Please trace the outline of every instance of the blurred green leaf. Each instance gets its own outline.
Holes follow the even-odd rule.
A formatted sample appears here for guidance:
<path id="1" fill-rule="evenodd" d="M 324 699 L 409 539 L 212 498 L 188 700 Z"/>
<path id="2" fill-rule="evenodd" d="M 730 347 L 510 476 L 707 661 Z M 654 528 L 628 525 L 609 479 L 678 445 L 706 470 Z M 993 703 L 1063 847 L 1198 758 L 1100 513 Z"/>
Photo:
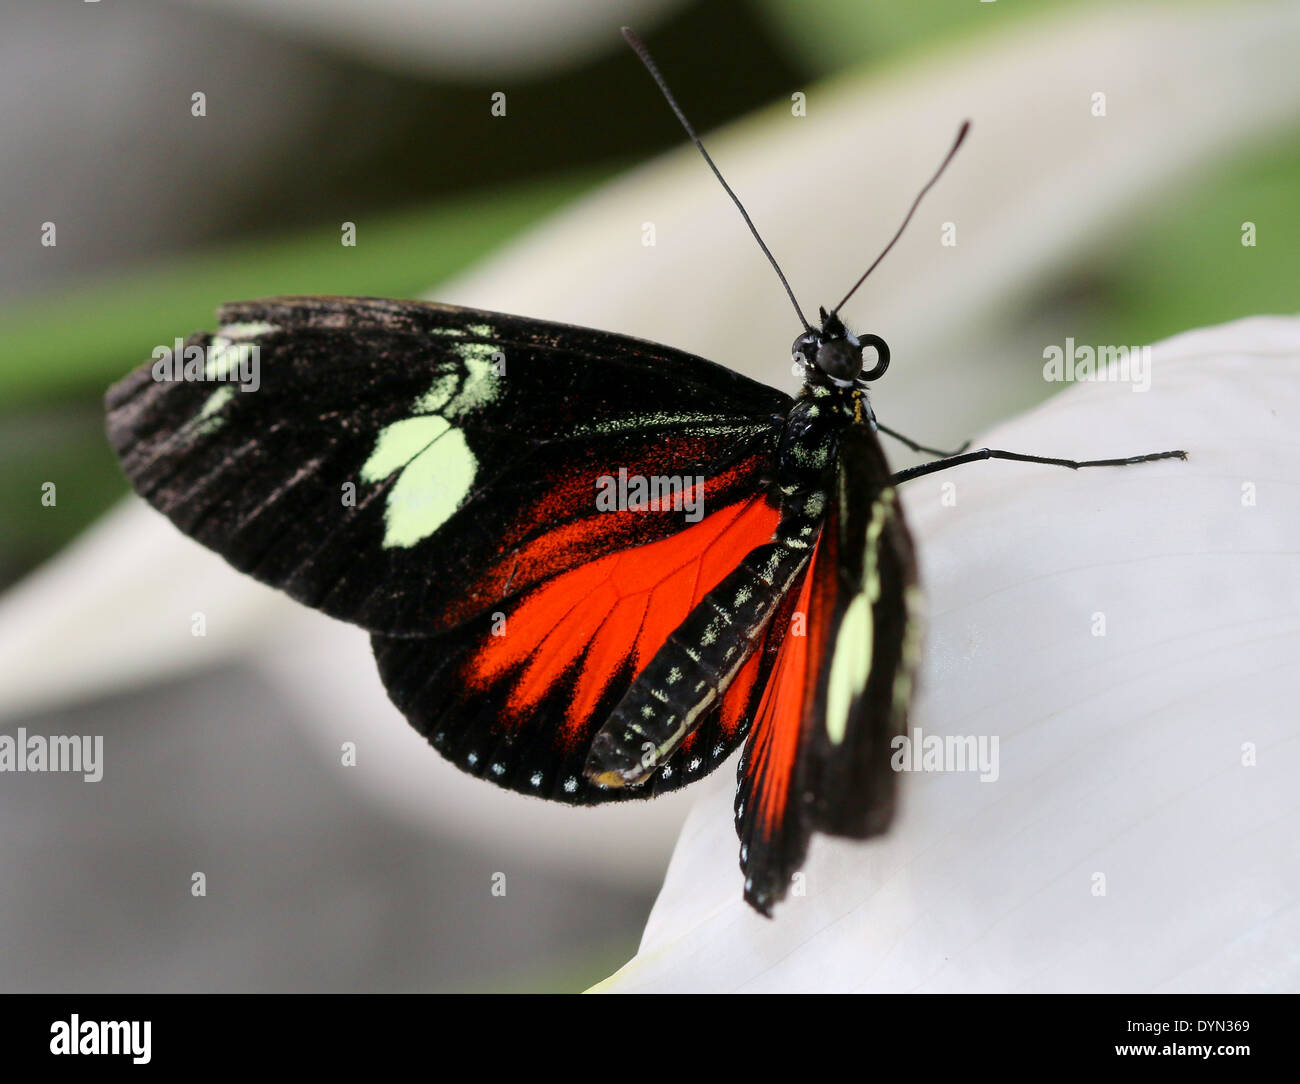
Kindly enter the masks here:
<path id="1" fill-rule="evenodd" d="M 85 528 L 127 487 L 103 436 L 102 406 L 96 401 L 5 416 L 0 431 L 0 505 L 6 512 L 0 523 L 0 586 L 12 581 Z M 54 505 L 42 504 L 43 485 L 48 482 L 55 483 Z"/>
<path id="2" fill-rule="evenodd" d="M 407 297 L 416 295 L 472 263 L 597 181 L 596 175 L 562 178 L 357 223 L 357 247 L 342 246 L 338 224 L 324 225 L 308 234 L 243 245 L 182 260 L 141 274 L 127 275 L 71 292 L 0 310 L 0 400 L 7 409 L 89 390 L 97 394 L 148 357 L 155 345 L 212 324 L 216 306 L 225 301 L 289 294 L 338 294 Z"/>
<path id="3" fill-rule="evenodd" d="M 1122 246 L 1107 253 L 1105 269 L 1096 272 L 1105 284 L 1105 297 L 1088 340 L 1099 342 L 1152 342 L 1186 330 L 1258 314 L 1290 314 L 1300 311 L 1300 254 L 1296 210 L 1297 179 L 1300 175 L 1300 140 L 1295 137 L 1239 161 L 1169 197 L 1145 226 L 1132 232 Z M 1256 246 L 1242 245 L 1242 226 L 1249 221 L 1256 225 Z"/>

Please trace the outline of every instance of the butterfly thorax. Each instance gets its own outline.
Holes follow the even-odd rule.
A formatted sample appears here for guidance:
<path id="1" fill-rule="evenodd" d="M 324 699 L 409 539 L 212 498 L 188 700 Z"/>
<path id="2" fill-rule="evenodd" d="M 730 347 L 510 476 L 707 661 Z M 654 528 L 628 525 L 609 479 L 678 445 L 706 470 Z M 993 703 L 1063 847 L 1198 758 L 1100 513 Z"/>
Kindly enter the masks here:
<path id="1" fill-rule="evenodd" d="M 836 461 L 839 433 L 863 415 L 860 404 L 866 399 L 861 389 L 843 389 L 808 383 L 787 413 L 778 446 L 777 463 L 777 481 L 780 492 L 787 497 L 801 490 L 821 488 L 827 471 Z"/>

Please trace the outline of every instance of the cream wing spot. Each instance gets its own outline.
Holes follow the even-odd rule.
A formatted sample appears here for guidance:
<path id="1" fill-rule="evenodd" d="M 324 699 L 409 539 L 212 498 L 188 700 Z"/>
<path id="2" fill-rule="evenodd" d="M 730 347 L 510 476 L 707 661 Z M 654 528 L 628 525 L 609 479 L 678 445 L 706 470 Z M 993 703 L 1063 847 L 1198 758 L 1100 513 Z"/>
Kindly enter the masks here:
<path id="1" fill-rule="evenodd" d="M 870 675 L 874 645 L 874 605 L 880 597 L 879 545 L 886 523 L 893 516 L 895 491 L 887 488 L 877 498 L 866 530 L 863 549 L 863 570 L 864 588 L 849 604 L 839 630 L 827 682 L 826 730 L 830 742 L 838 745 L 843 741 L 847 728 L 849 712 L 854 698 L 864 692 Z"/>
<path id="2" fill-rule="evenodd" d="M 235 389 L 231 386 L 227 385 L 219 388 L 208 397 L 199 411 L 189 423 L 193 435 L 205 436 L 217 431 L 225 422 L 225 418 L 220 415 L 220 411 L 229 403 L 235 394 Z"/>
<path id="3" fill-rule="evenodd" d="M 450 401 L 455 392 L 458 382 L 457 374 L 453 372 L 448 372 L 437 377 L 428 391 L 416 400 L 413 407 L 417 414 L 440 413 Z"/>
<path id="4" fill-rule="evenodd" d="M 231 340 L 237 340 L 254 338 L 262 336 L 278 330 L 278 326 L 265 322 L 237 322 L 222 325 L 219 330 L 219 334 Z"/>
<path id="5" fill-rule="evenodd" d="M 255 344 L 248 341 L 278 330 L 275 325 L 262 322 L 242 322 L 222 325 L 210 341 L 204 366 L 204 377 L 208 380 L 228 380 L 241 371 L 247 361 L 254 356 Z"/>
<path id="6" fill-rule="evenodd" d="M 826 729 L 829 740 L 837 745 L 843 741 L 847 728 L 849 712 L 854 698 L 865 689 L 871 668 L 873 649 L 873 618 L 871 602 L 866 593 L 858 593 L 847 608 L 837 636 L 830 670 L 827 681 Z"/>
<path id="7" fill-rule="evenodd" d="M 401 420 L 384 427 L 380 432 L 373 451 L 361 469 L 361 479 L 368 483 L 378 482 L 410 463 L 450 430 L 451 426 L 445 419 L 435 416 L 421 416 Z"/>
<path id="8" fill-rule="evenodd" d="M 373 484 L 401 471 L 386 498 L 384 548 L 409 547 L 432 535 L 451 517 L 471 489 L 477 465 L 461 431 L 451 426 L 446 419 L 436 415 L 421 415 L 391 424 L 381 431 L 371 455 L 361 469 L 361 480 Z"/>
<path id="9" fill-rule="evenodd" d="M 223 386 L 217 390 L 206 400 L 197 417 L 202 418 L 209 417 L 223 408 L 234 396 L 234 388 L 230 386 Z"/>
<path id="10" fill-rule="evenodd" d="M 486 406 L 496 398 L 501 378 L 497 369 L 498 355 L 504 356 L 499 348 L 489 343 L 466 342 L 453 345 L 452 350 L 461 358 L 463 369 L 453 369 L 438 375 L 427 391 L 415 400 L 413 408 L 417 414 L 438 413 L 453 418 L 458 418 Z"/>

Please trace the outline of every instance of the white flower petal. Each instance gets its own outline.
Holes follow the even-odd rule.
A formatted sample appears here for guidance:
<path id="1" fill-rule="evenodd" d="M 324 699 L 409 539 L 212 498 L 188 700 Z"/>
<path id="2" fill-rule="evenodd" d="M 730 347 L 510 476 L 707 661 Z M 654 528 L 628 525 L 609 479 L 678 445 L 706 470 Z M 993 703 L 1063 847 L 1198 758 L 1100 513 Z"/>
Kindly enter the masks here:
<path id="1" fill-rule="evenodd" d="M 49 709 L 83 698 L 218 665 L 256 650 L 264 638 L 273 639 L 276 617 L 297 608 L 289 599 L 239 574 L 204 547 L 179 533 L 166 519 L 137 499 L 122 502 L 56 557 L 6 592 L 0 602 L 0 720 Z M 205 635 L 192 635 L 194 614 L 204 614 Z"/>
<path id="2" fill-rule="evenodd" d="M 902 490 L 918 542 L 931 622 L 912 727 L 933 735 L 998 735 L 1000 777 L 984 784 L 971 774 L 914 773 L 900 776 L 901 812 L 888 835 L 866 844 L 817 838 L 806 866 L 807 894 L 780 905 L 769 922 L 742 903 L 729 780 L 717 777 L 689 818 L 636 958 L 601 987 L 610 990 L 1094 991 L 1293 990 L 1300 986 L 1300 845 L 1296 830 L 1300 752 L 1295 723 L 1300 620 L 1300 319 L 1257 318 L 1180 336 L 1154 348 L 1152 387 L 1146 394 L 1116 383 L 1076 386 L 981 441 L 990 446 L 1063 456 L 1106 456 L 1185 447 L 1190 460 L 1075 473 L 1044 466 L 982 462 L 918 480 Z M 940 503 L 945 481 L 956 484 L 956 507 Z M 1098 613 L 1105 615 L 1105 636 L 1092 635 Z M 1105 876 L 1105 896 L 1093 893 L 1097 873 Z"/>

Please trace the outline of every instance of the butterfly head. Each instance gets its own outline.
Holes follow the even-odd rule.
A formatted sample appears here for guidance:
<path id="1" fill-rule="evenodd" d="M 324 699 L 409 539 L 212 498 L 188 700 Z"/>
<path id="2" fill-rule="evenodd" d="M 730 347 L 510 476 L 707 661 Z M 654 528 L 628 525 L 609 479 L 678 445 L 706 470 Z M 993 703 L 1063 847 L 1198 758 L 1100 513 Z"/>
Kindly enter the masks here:
<path id="1" fill-rule="evenodd" d="M 820 312 L 822 322 L 820 330 L 809 330 L 800 335 L 792 345 L 793 357 L 802 361 L 810 377 L 817 377 L 836 386 L 846 388 L 877 379 L 884 374 L 889 365 L 890 355 L 888 346 L 881 337 L 871 334 L 857 335 L 848 330 L 835 312 L 827 313 L 823 307 Z M 864 352 L 868 346 L 876 351 L 876 361 L 870 370 L 863 372 Z"/>

